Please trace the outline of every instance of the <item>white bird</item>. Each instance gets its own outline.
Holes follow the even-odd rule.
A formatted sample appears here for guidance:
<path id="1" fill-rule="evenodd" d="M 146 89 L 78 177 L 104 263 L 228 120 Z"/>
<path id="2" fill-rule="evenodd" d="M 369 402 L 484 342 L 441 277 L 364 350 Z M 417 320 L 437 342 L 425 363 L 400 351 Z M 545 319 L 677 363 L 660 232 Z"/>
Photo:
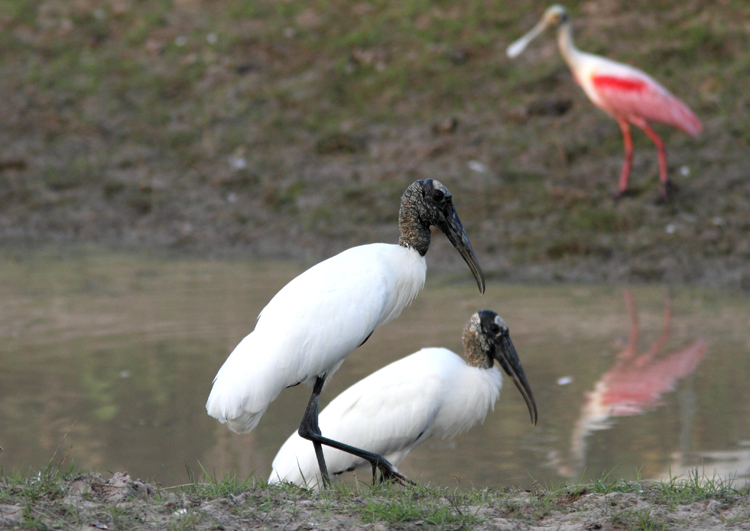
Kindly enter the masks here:
<path id="1" fill-rule="evenodd" d="M 471 317 L 463 331 L 465 361 L 459 356 L 444 348 L 426 348 L 383 368 L 355 384 L 336 397 L 319 415 L 320 428 L 333 439 L 383 455 L 396 466 L 412 450 L 432 436 L 450 438 L 482 421 L 498 399 L 502 384 L 501 372 L 494 365 L 495 359 L 512 379 L 526 401 L 534 425 L 537 419 L 536 404 L 504 321 L 494 311 L 482 310 Z M 284 444 L 275 457 L 269 483 L 290 482 L 301 486 L 318 487 L 322 484 L 316 458 L 309 443 L 294 432 Z M 354 455 L 327 448 L 323 452 L 330 471 L 338 474 L 365 466 L 368 462 Z"/>
<path id="2" fill-rule="evenodd" d="M 299 434 L 313 443 L 322 477 L 328 479 L 322 445 L 338 448 L 367 460 L 387 478 L 399 481 L 409 481 L 381 456 L 342 444 L 322 435 L 317 422 L 319 395 L 326 381 L 355 349 L 366 341 L 376 328 L 396 318 L 415 297 L 424 284 L 426 271 L 425 255 L 429 248 L 432 224 L 440 228 L 465 260 L 476 279 L 480 292 L 484 293 L 484 277 L 459 218 L 453 206 L 451 192 L 437 180 L 428 179 L 414 182 L 402 195 L 399 216 L 400 244 L 372 244 L 354 247 L 316 265 L 295 278 L 277 293 L 260 314 L 254 331 L 240 342 L 217 373 L 206 405 L 207 413 L 238 433 L 246 433 L 254 428 L 269 405 L 283 389 L 303 383 L 315 385 L 300 426 Z"/>
<path id="3" fill-rule="evenodd" d="M 557 28 L 558 47 L 564 59 L 568 64 L 576 81 L 595 105 L 617 120 L 622 132 L 625 146 L 625 159 L 615 197 L 619 197 L 626 192 L 632 163 L 633 147 L 630 129 L 630 124 L 642 129 L 656 145 L 659 165 L 661 198 L 666 198 L 672 186 L 668 178 L 665 146 L 660 137 L 650 126 L 648 122 L 661 122 L 678 128 L 694 137 L 702 130 L 702 123 L 691 110 L 664 87 L 645 73 L 631 66 L 619 63 L 606 58 L 578 50 L 573 42 L 571 17 L 563 6 L 554 5 L 546 10 L 540 22 L 525 35 L 507 47 L 507 54 L 512 58 L 518 56 L 533 39 L 549 27 Z"/>

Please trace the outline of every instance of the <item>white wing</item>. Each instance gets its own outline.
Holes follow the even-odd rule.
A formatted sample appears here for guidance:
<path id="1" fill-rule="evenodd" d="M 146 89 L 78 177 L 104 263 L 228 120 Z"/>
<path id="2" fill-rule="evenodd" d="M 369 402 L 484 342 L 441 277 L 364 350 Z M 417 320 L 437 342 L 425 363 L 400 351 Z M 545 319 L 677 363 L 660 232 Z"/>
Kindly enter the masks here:
<path id="1" fill-rule="evenodd" d="M 461 373 L 479 370 L 468 367 L 460 357 L 446 349 L 433 348 L 422 350 L 387 366 L 357 383 L 336 397 L 319 415 L 319 423 L 323 436 L 366 450 L 380 454 L 396 465 L 414 448 L 433 434 L 435 421 L 454 382 L 461 380 Z M 287 481 L 302 484 L 314 485 L 320 483 L 320 474 L 312 443 L 294 433 L 284 444 L 273 461 L 273 470 L 269 482 Z M 333 474 L 368 465 L 367 462 L 347 453 L 324 446 L 324 453 L 329 472 Z"/>
<path id="2" fill-rule="evenodd" d="M 417 252 L 396 245 L 372 244 L 350 249 L 316 265 L 291 281 L 271 300 L 261 313 L 254 331 L 241 341 L 218 372 L 206 406 L 208 413 L 222 422 L 229 421 L 230 429 L 242 433 L 253 429 L 268 406 L 284 388 L 303 382 L 312 383 L 317 376 L 331 375 L 351 352 L 364 342 L 374 329 L 392 319 L 414 298 L 423 285 L 426 268 L 424 260 Z"/>

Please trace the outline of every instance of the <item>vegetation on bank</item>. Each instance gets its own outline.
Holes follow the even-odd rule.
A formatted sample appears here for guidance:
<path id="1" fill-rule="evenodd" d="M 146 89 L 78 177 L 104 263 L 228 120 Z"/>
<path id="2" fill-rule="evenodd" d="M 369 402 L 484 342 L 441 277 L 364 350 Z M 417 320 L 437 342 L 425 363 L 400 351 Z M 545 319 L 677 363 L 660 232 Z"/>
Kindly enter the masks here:
<path id="1" fill-rule="evenodd" d="M 336 529 L 362 528 L 383 529 L 414 529 L 424 526 L 439 529 L 506 529 L 522 524 L 531 527 L 554 527 L 560 529 L 666 529 L 727 527 L 750 523 L 750 494 L 747 487 L 736 488 L 729 482 L 692 476 L 663 483 L 642 481 L 628 482 L 602 479 L 589 484 L 537 486 L 531 491 L 512 489 L 457 490 L 427 486 L 404 488 L 390 484 L 368 485 L 337 485 L 329 491 L 316 492 L 287 485 L 270 486 L 257 477 L 216 480 L 207 476 L 178 487 L 163 489 L 131 478 L 125 473 L 116 473 L 106 480 L 99 474 L 84 474 L 51 466 L 34 475 L 0 472 L 0 528 L 39 529 L 216 529 L 293 527 Z"/>
<path id="2" fill-rule="evenodd" d="M 707 127 L 698 139 L 660 127 L 669 150 L 670 172 L 681 190 L 672 204 L 655 207 L 657 177 L 655 152 L 646 135 L 635 135 L 634 196 L 615 204 L 611 197 L 623 158 L 619 127 L 584 98 L 547 35 L 516 62 L 505 57 L 505 46 L 535 23 L 549 1 L 513 2 L 474 0 L 464 2 L 307 0 L 210 1 L 120 0 L 1 0 L 0 17 L 0 122 L 0 242 L 94 241 L 120 245 L 146 245 L 205 251 L 235 249 L 261 256 L 318 259 L 357 243 L 394 239 L 399 194 L 416 178 L 435 177 L 447 184 L 487 273 L 502 277 L 538 276 L 555 279 L 703 282 L 750 286 L 748 233 L 750 104 L 744 89 L 750 82 L 749 4 L 737 1 L 569 2 L 580 48 L 636 65 L 660 81 L 695 110 Z"/>

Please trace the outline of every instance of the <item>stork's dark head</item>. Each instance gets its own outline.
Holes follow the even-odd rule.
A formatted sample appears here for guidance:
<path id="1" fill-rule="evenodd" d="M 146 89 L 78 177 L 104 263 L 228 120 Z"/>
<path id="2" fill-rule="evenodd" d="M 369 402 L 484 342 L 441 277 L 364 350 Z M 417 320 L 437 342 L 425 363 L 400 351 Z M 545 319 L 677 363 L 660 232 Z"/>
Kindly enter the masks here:
<path id="1" fill-rule="evenodd" d="M 481 310 L 472 316 L 464 329 L 463 336 L 464 349 L 468 364 L 480 368 L 490 369 L 496 360 L 502 368 L 511 378 L 526 402 L 531 417 L 532 425 L 537 423 L 537 409 L 534 398 L 516 351 L 509 335 L 508 327 L 504 320 L 494 312 L 487 310 Z"/>
<path id="2" fill-rule="evenodd" d="M 429 248 L 431 236 L 430 226 L 436 226 L 443 232 L 458 251 L 469 267 L 477 282 L 480 292 L 484 294 L 485 286 L 484 275 L 478 263 L 462 224 L 454 208 L 450 191 L 439 181 L 430 179 L 416 181 L 408 187 L 402 196 L 399 217 L 400 237 L 399 241 L 400 245 L 416 249 L 423 257 Z"/>

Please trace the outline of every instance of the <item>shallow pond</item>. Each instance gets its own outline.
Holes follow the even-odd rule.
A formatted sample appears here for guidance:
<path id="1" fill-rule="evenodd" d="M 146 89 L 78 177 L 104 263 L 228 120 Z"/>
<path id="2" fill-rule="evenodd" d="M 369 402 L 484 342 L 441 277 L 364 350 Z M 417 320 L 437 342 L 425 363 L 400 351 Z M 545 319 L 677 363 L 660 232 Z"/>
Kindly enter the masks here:
<path id="1" fill-rule="evenodd" d="M 512 385 L 506 385 L 495 408 L 484 423 L 450 441 L 432 439 L 404 459 L 400 469 L 415 480 L 448 486 L 525 486 L 591 479 L 667 478 L 698 471 L 708 476 L 750 478 L 750 298 L 736 293 L 688 288 L 559 285 L 533 286 L 488 282 L 487 293 L 480 297 L 469 273 L 447 276 L 428 273 L 427 287 L 399 319 L 381 328 L 344 363 L 322 395 L 323 406 L 346 387 L 388 363 L 426 346 L 442 346 L 461 352 L 461 331 L 470 314 L 487 307 L 505 318 L 538 404 L 539 424 L 532 428 L 524 401 Z M 170 485 L 188 482 L 187 467 L 199 476 L 201 467 L 215 476 L 257 474 L 267 478 L 275 452 L 298 424 L 311 390 L 301 386 L 283 392 L 251 434 L 239 436 L 206 415 L 204 407 L 215 373 L 236 344 L 252 330 L 256 316 L 273 294 L 304 268 L 294 264 L 179 259 L 78 249 L 71 251 L 3 252 L 0 256 L 0 414 L 0 466 L 5 470 L 37 470 L 53 462 L 101 472 L 124 470 L 139 478 Z M 367 471 L 358 478 L 369 481 Z"/>

